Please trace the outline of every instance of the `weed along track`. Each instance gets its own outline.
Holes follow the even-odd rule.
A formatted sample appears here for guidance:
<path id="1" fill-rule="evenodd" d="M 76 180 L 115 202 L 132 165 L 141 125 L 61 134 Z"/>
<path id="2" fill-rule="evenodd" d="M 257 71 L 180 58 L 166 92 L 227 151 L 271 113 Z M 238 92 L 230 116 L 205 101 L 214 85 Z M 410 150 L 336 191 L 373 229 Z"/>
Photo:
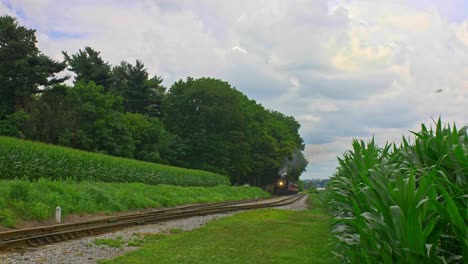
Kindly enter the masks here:
<path id="1" fill-rule="evenodd" d="M 182 206 L 171 208 L 160 209 L 149 212 L 123 215 L 122 216 L 108 217 L 95 220 L 75 223 L 54 225 L 4 232 L 0 232 L 0 251 L 24 247 L 35 247 L 88 236 L 96 235 L 135 225 L 140 225 L 182 218 L 243 210 L 247 210 L 270 207 L 282 206 L 291 204 L 303 198 L 303 194 L 293 196 L 268 198 L 270 199 L 234 201 Z"/>

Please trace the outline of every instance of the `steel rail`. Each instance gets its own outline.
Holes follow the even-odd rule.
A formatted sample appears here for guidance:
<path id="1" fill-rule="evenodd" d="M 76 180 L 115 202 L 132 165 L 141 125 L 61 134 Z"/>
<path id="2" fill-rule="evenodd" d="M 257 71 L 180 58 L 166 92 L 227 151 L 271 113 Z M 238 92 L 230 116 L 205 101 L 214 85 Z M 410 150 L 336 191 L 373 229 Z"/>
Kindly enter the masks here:
<path id="1" fill-rule="evenodd" d="M 128 214 L 119 216 L 107 217 L 83 222 L 55 225 L 26 229 L 4 232 L 0 232 L 0 251 L 27 246 L 41 246 L 46 244 L 55 243 L 87 236 L 100 234 L 131 226 L 183 218 L 242 210 L 248 210 L 269 207 L 281 206 L 291 204 L 305 196 L 303 195 L 297 195 L 284 198 L 275 198 L 280 200 L 269 201 L 273 199 L 234 201 L 182 206 L 171 208 L 165 208 L 143 213 Z"/>
<path id="2" fill-rule="evenodd" d="M 68 223 L 45 226 L 26 229 L 14 230 L 12 231 L 0 232 L 0 242 L 8 240 L 19 237 L 27 236 L 38 235 L 46 233 L 62 231 L 68 229 L 72 226 L 76 228 L 90 226 L 98 224 L 99 222 L 104 223 L 109 223 L 114 222 L 121 221 L 125 219 L 140 218 L 149 215 L 166 214 L 172 212 L 178 212 L 186 210 L 195 210 L 199 208 L 206 208 L 216 206 L 235 204 L 246 203 L 257 201 L 257 199 L 249 199 L 251 200 L 231 201 L 222 202 L 177 206 L 179 207 L 165 208 L 160 208 L 152 210 L 147 212 L 139 213 L 130 213 L 117 216 L 105 217 L 97 219 L 72 223 Z M 258 200 L 259 201 L 266 200 L 264 199 Z"/>

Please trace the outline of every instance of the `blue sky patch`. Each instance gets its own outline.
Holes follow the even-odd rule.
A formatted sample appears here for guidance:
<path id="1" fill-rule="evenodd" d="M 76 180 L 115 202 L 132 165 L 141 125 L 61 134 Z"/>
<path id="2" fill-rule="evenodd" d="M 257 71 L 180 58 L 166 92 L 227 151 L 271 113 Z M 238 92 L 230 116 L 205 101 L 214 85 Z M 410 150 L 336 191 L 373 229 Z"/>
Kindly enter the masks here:
<path id="1" fill-rule="evenodd" d="M 72 32 L 68 32 L 57 30 L 50 30 L 47 35 L 51 38 L 54 39 L 80 39 L 85 37 L 87 35 L 84 33 Z"/>

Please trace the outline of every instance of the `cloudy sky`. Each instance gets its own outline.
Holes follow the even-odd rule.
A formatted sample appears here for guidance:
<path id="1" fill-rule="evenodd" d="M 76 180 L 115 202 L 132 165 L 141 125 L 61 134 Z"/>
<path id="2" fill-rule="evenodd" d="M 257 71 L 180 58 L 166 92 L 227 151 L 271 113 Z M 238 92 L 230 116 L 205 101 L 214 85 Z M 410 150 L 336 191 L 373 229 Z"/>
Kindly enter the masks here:
<path id="1" fill-rule="evenodd" d="M 209 76 L 226 80 L 249 97 L 267 107 L 295 117 L 302 126 L 300 132 L 305 141 L 309 166 L 301 178 L 327 178 L 333 173 L 337 163 L 336 158 L 349 148 L 352 138 L 369 139 L 374 135 L 379 144 L 400 139 L 402 134 L 408 135 L 408 130 L 416 130 L 422 122 L 429 124 L 440 116 L 446 121 L 461 126 L 468 124 L 468 1 L 462 0 L 362 0 L 242 0 L 238 1 L 200 0 L 73 0 L 0 0 L 0 14 L 15 15 L 21 24 L 37 30 L 38 46 L 47 55 L 61 60 L 61 50 L 73 53 L 88 45 L 100 51 L 103 58 L 115 65 L 122 60 L 133 62 L 140 58 L 146 65 L 150 73 L 163 77 L 167 86 L 180 78 Z"/>

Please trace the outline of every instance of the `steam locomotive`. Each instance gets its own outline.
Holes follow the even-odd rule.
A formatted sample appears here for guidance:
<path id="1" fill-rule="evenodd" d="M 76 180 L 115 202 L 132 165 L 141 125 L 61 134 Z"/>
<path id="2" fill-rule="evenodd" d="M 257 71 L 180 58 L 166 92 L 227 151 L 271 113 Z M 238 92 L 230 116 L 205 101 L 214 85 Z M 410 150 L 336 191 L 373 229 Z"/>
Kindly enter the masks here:
<path id="1" fill-rule="evenodd" d="M 286 177 L 284 176 L 280 176 L 274 183 L 270 184 L 265 187 L 266 191 L 267 191 L 275 195 L 284 195 L 297 194 L 299 190 L 299 186 Z"/>

